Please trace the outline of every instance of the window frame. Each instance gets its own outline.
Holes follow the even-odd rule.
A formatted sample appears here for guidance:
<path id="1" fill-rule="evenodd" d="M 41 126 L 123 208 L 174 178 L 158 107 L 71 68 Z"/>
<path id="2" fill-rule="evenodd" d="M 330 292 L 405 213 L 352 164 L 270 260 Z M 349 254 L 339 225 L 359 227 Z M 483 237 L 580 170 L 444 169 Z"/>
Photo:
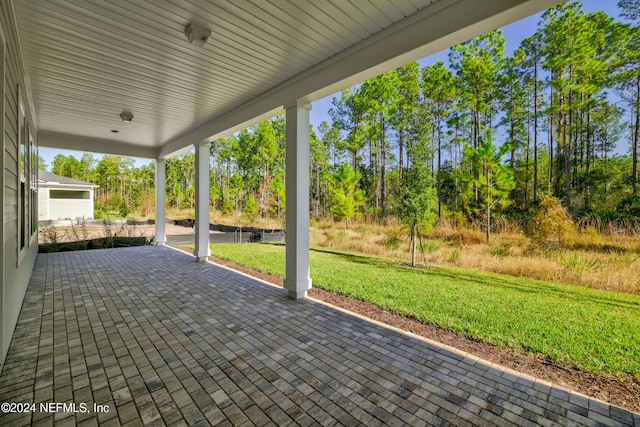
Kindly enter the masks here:
<path id="1" fill-rule="evenodd" d="M 37 243 L 37 226 L 35 227 L 36 231 L 32 231 L 34 219 L 33 215 L 37 213 L 37 209 L 34 205 L 34 198 L 33 191 L 36 190 L 35 203 L 37 203 L 37 183 L 33 184 L 33 164 L 38 162 L 32 160 L 33 146 L 34 141 L 30 122 L 27 116 L 23 100 L 21 87 L 18 83 L 16 87 L 17 115 L 17 138 L 16 142 L 17 148 L 16 158 L 17 162 L 16 190 L 17 192 L 16 215 L 17 226 L 16 230 L 17 244 L 17 267 L 19 267 L 29 248 Z"/>
<path id="2" fill-rule="evenodd" d="M 24 198 L 26 187 L 25 177 L 26 169 L 26 160 L 25 155 L 26 151 L 25 128 L 24 130 L 25 120 L 25 113 L 21 95 L 21 88 L 19 84 L 16 86 L 17 124 L 17 137 L 16 141 L 17 151 L 16 155 L 17 165 L 16 185 L 17 197 L 16 211 L 17 225 L 17 261 L 19 265 L 25 254 L 27 249 L 25 221 L 26 213 L 26 207 Z"/>
<path id="3" fill-rule="evenodd" d="M 30 245 L 38 242 L 35 237 L 38 233 L 38 177 L 39 165 L 37 140 L 34 136 L 33 130 L 29 128 L 30 165 L 30 200 L 31 204 L 30 215 L 30 222 L 31 226 L 30 233 L 31 238 L 30 241 Z"/>

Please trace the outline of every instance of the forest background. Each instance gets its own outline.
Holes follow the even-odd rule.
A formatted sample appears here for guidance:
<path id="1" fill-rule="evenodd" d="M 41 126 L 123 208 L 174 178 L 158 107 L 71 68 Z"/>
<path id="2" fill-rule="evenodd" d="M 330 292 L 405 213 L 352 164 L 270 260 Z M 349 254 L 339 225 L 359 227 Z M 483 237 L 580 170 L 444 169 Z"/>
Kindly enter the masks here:
<path id="1" fill-rule="evenodd" d="M 575 226 L 598 233 L 622 226 L 627 234 L 637 233 L 640 214 L 638 187 L 638 140 L 640 136 L 640 1 L 622 0 L 618 2 L 623 22 L 600 11 L 586 13 L 580 2 L 569 2 L 543 13 L 536 30 L 510 54 L 505 53 L 505 38 L 499 29 L 449 49 L 446 61 L 421 67 L 414 62 L 345 90 L 333 98 L 328 120 L 310 128 L 310 211 L 312 219 L 340 221 L 346 229 L 357 220 L 379 224 L 400 223 L 409 228 L 414 264 L 418 238 L 437 224 L 480 229 L 488 242 L 492 231 L 514 230 L 535 237 L 541 246 L 558 247 L 574 243 Z M 285 223 L 285 119 L 281 115 L 210 144 L 210 211 L 230 221 Z M 154 208 L 154 164 L 136 167 L 134 160 L 110 155 L 98 160 L 88 153 L 79 158 L 60 154 L 50 164 L 53 173 L 99 184 L 95 199 L 97 216 L 152 216 Z M 190 215 L 195 205 L 195 154 L 191 152 L 167 160 L 166 177 L 167 208 L 176 215 Z"/>

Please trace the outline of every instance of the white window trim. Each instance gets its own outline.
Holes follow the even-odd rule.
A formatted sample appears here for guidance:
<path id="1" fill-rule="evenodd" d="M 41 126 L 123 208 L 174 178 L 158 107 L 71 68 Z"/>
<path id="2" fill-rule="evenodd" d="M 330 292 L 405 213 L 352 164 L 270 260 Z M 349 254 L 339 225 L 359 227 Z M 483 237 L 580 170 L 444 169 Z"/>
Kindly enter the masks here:
<path id="1" fill-rule="evenodd" d="M 38 150 L 37 141 L 34 137 L 34 132 L 29 125 L 29 154 L 30 160 L 29 164 L 30 168 L 29 179 L 29 200 L 30 204 L 29 211 L 29 247 L 32 247 L 37 244 L 38 226 L 38 192 Z"/>

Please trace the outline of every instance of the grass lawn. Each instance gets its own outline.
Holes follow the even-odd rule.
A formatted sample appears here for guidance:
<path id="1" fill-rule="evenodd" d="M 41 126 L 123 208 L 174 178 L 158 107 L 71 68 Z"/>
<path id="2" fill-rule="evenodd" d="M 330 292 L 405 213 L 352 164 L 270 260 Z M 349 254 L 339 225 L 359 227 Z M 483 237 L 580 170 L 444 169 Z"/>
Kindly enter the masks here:
<path id="1" fill-rule="evenodd" d="M 453 267 L 432 267 L 420 270 L 403 266 L 389 259 L 314 247 L 311 251 L 311 274 L 313 285 L 372 303 L 390 311 L 403 314 L 486 342 L 550 356 L 554 360 L 563 362 L 596 372 L 613 374 L 624 373 L 640 376 L 640 297 L 632 295 L 559 284 Z M 213 244 L 211 248 L 212 254 L 259 270 L 281 275 L 285 272 L 284 246 L 265 244 Z"/>

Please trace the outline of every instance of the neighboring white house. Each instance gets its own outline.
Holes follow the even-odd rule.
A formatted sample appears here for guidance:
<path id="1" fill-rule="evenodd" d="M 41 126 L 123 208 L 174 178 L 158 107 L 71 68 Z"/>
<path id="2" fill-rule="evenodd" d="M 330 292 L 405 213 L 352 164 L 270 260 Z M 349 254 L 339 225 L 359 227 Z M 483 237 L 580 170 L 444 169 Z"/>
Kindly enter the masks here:
<path id="1" fill-rule="evenodd" d="M 50 172 L 40 170 L 38 174 L 38 204 L 39 220 L 51 220 L 85 218 L 86 219 L 93 219 L 94 215 L 94 190 L 98 185 L 57 175 Z"/>

